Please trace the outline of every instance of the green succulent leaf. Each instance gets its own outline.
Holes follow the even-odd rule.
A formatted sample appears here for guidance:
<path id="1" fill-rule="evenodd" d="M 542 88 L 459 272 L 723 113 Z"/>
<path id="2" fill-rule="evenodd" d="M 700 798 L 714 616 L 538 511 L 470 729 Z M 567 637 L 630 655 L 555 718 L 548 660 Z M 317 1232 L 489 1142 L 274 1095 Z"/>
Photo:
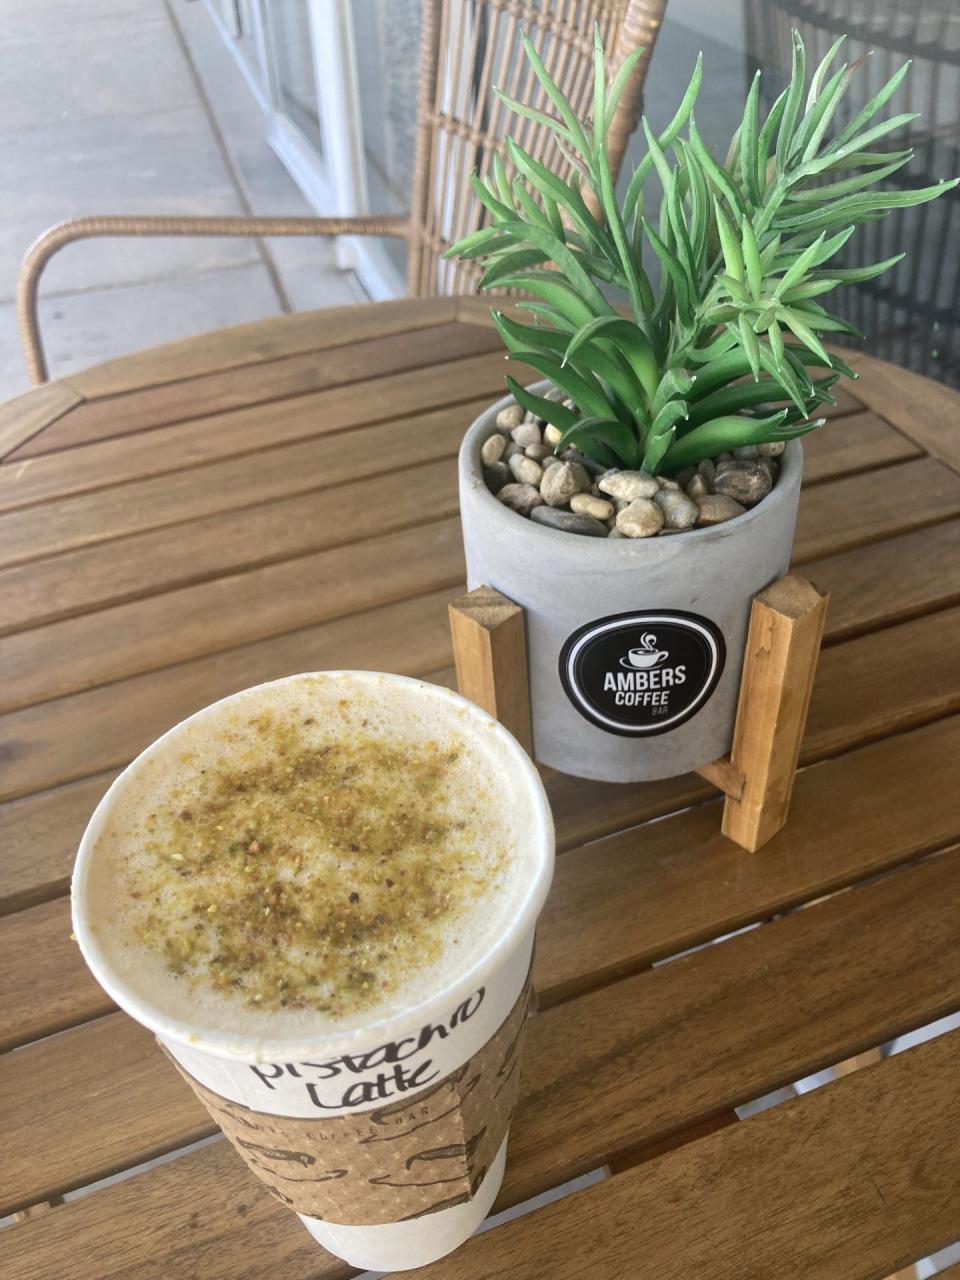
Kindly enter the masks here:
<path id="1" fill-rule="evenodd" d="M 555 355 L 545 353 L 541 350 L 518 350 L 510 352 L 510 358 L 518 360 L 536 370 L 544 377 L 549 379 L 564 392 L 567 398 L 572 399 L 584 414 L 601 418 L 611 417 L 615 408 L 607 398 L 599 381 L 587 370 L 578 371 L 569 366 L 563 366 Z"/>
<path id="2" fill-rule="evenodd" d="M 518 248 L 497 256 L 486 270 L 478 283 L 481 289 L 491 289 L 502 280 L 528 268 L 547 261 L 547 256 L 542 250 Z"/>
<path id="3" fill-rule="evenodd" d="M 758 443 L 768 439 L 784 438 L 777 431 L 783 426 L 787 413 L 786 409 L 764 418 L 748 418 L 737 415 L 722 416 L 704 423 L 675 440 L 666 455 L 665 462 L 671 471 L 689 465 L 694 465 L 701 460 L 749 443 Z"/>
<path id="4" fill-rule="evenodd" d="M 692 390 L 697 381 L 697 375 L 681 368 L 677 368 L 666 371 L 652 399 L 651 410 L 655 417 L 670 400 L 683 400 Z"/>
<path id="5" fill-rule="evenodd" d="M 584 128 L 569 102 L 550 75 L 543 63 L 533 43 L 524 32 L 521 37 L 523 47 L 528 61 L 548 97 L 553 104 L 570 135 L 572 143 L 584 155 L 589 155 L 589 146 Z"/>
<path id="6" fill-rule="evenodd" d="M 842 35 L 833 44 L 819 64 L 812 75 L 806 102 L 806 112 L 810 112 L 820 95 L 826 74 L 829 68 L 847 37 Z"/>
<path id="7" fill-rule="evenodd" d="M 790 81 L 777 139 L 777 169 L 782 173 L 792 152 L 795 132 L 800 114 L 805 85 L 805 49 L 798 31 L 794 28 L 791 32 L 792 46 L 792 64 Z"/>
<path id="8" fill-rule="evenodd" d="M 569 283 L 558 273 L 550 271 L 528 271 L 504 278 L 498 282 L 502 288 L 519 290 L 531 294 L 540 299 L 562 316 L 576 329 L 595 317 L 594 311 Z"/>
<path id="9" fill-rule="evenodd" d="M 637 468 L 640 464 L 642 455 L 637 438 L 623 423 L 610 417 L 595 416 L 582 418 L 565 431 L 557 447 L 562 448 L 573 444 L 580 448 L 593 439 L 598 439 L 615 453 L 620 461 L 628 468 Z"/>
<path id="10" fill-rule="evenodd" d="M 563 123 L 558 119 L 538 110 L 534 109 L 502 92 L 499 88 L 494 87 L 493 91 L 499 100 L 510 110 L 516 114 L 534 123 L 551 131 L 564 141 L 571 145 L 576 145 L 572 135 Z"/>
<path id="11" fill-rule="evenodd" d="M 858 131 L 862 129 L 891 98 L 908 72 L 911 63 L 908 61 L 898 69 L 880 90 L 864 107 L 839 133 L 833 145 L 835 150 L 842 147 L 858 134 Z"/>
<path id="12" fill-rule="evenodd" d="M 562 431 L 567 430 L 578 421 L 578 415 L 557 401 L 543 397 L 524 388 L 511 376 L 507 375 L 506 383 L 515 400 L 525 409 Z"/>
<path id="13" fill-rule="evenodd" d="M 577 330 L 570 339 L 565 351 L 563 363 L 567 363 L 585 342 L 592 345 L 594 339 L 607 338 L 616 343 L 644 390 L 648 400 L 653 399 L 658 389 L 657 381 L 658 377 L 656 356 L 647 338 L 639 328 L 627 320 L 618 316 L 594 317 Z"/>
<path id="14" fill-rule="evenodd" d="M 671 446 L 676 436 L 676 428 L 672 426 L 670 428 L 656 435 L 651 434 L 646 445 L 641 463 L 641 468 L 652 474 L 656 473 L 662 460 Z"/>
<path id="15" fill-rule="evenodd" d="M 739 137 L 739 164 L 742 185 L 746 196 L 752 206 L 759 203 L 765 179 L 758 171 L 759 107 L 760 71 L 758 70 L 753 79 L 746 101 Z"/>
<path id="16" fill-rule="evenodd" d="M 689 125 L 689 142 L 709 181 L 726 200 L 731 208 L 739 213 L 744 212 L 745 207 L 742 197 L 729 176 L 711 155 L 698 132 L 693 114 L 691 114 Z"/>
<path id="17" fill-rule="evenodd" d="M 615 115 L 621 99 L 635 71 L 638 62 L 646 54 L 647 49 L 642 46 L 631 51 L 624 59 L 617 71 L 608 91 L 604 111 L 604 128 L 603 139 L 606 139 L 606 131 Z"/>
<path id="18" fill-rule="evenodd" d="M 853 326 L 820 305 L 833 288 L 874 278 L 899 263 L 901 254 L 863 266 L 833 265 L 858 226 L 941 196 L 957 187 L 954 179 L 918 188 L 881 189 L 913 155 L 908 147 L 884 152 L 875 146 L 916 119 L 912 113 L 881 114 L 907 73 L 903 67 L 838 131 L 839 110 L 860 63 L 841 64 L 839 38 L 808 77 L 803 40 L 793 32 L 790 81 L 761 120 L 759 75 L 748 87 L 741 118 L 723 163 L 706 147 L 693 114 L 703 73 L 700 59 L 672 121 L 658 134 L 643 120 L 646 153 L 630 178 L 625 199 L 617 202 L 608 131 L 643 55 L 638 49 L 608 77 L 599 30 L 595 31 L 592 119 L 581 121 L 526 36 L 523 45 L 542 94 L 537 107 L 500 95 L 521 117 L 550 132 L 566 166 L 563 177 L 512 139 L 507 142 L 508 167 L 498 153 L 471 180 L 478 202 L 473 228 L 445 256 L 481 264 L 480 289 L 516 289 L 527 323 L 498 314 L 497 327 L 510 355 L 548 378 L 577 406 L 577 413 L 518 388 L 518 400 L 572 436 L 590 457 L 662 469 L 760 439 L 787 439 L 817 426 L 807 418 L 818 403 L 832 403 L 836 377 L 856 374 L 824 345 L 826 334 L 857 335 Z M 645 211 L 645 182 L 654 169 L 662 191 L 658 215 Z M 607 297 L 608 285 L 628 294 L 633 318 L 619 315 Z M 656 288 L 643 266 L 651 252 L 661 267 Z M 762 406 L 783 401 L 788 407 L 764 418 Z"/>
<path id="19" fill-rule="evenodd" d="M 665 149 L 673 143 L 690 117 L 697 99 L 702 79 L 702 53 L 697 58 L 693 74 L 675 115 L 657 140 L 660 148 Z M 624 219 L 628 219 L 637 211 L 641 198 L 644 184 L 653 165 L 653 160 L 649 153 L 641 161 L 634 173 L 628 186 L 623 205 Z"/>

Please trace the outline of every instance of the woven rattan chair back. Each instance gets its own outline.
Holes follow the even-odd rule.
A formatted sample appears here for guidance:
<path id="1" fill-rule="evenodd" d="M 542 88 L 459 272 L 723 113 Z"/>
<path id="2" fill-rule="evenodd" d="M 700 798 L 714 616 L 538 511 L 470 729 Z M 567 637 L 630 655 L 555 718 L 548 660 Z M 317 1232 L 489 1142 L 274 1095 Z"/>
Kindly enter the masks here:
<path id="1" fill-rule="evenodd" d="M 525 30 L 552 77 L 580 114 L 587 112 L 592 90 L 594 25 L 599 23 L 607 56 L 614 68 L 639 45 L 646 49 L 628 92 L 624 94 L 611 129 L 609 157 L 615 176 L 640 113 L 643 81 L 665 7 L 663 0 L 423 0 L 419 97 L 410 217 L 410 246 L 407 277 L 408 293 L 417 296 L 463 292 L 472 287 L 476 272 L 469 263 L 443 263 L 441 255 L 449 245 L 480 226 L 483 212 L 468 183 L 472 171 L 486 177 L 496 152 L 504 153 L 504 138 L 508 132 L 535 157 L 563 173 L 569 169 L 553 134 L 544 126 L 514 116 L 494 94 L 494 86 L 534 108 L 550 114 L 552 107 L 522 52 L 518 33 Z"/>
<path id="2" fill-rule="evenodd" d="M 38 318 L 39 281 L 47 261 L 64 246 L 79 239 L 106 236 L 273 236 L 356 235 L 395 236 L 408 242 L 407 292 L 420 297 L 471 291 L 476 277 L 470 265 L 442 261 L 443 251 L 453 242 L 481 225 L 482 209 L 468 184 L 471 172 L 487 173 L 508 131 L 534 156 L 564 173 L 569 168 L 548 128 L 513 116 L 494 94 L 494 86 L 542 111 L 546 97 L 524 56 L 518 34 L 525 29 L 553 78 L 580 113 L 587 111 L 592 85 L 594 24 L 599 23 L 612 72 L 637 47 L 645 49 L 611 126 L 607 156 L 616 177 L 630 135 L 640 118 L 643 82 L 667 0 L 422 0 L 419 82 L 410 210 L 406 217 L 346 216 L 309 218 L 121 216 L 85 217 L 57 224 L 39 237 L 26 254 L 17 287 L 17 314 L 29 376 L 38 384 L 48 377 Z"/>

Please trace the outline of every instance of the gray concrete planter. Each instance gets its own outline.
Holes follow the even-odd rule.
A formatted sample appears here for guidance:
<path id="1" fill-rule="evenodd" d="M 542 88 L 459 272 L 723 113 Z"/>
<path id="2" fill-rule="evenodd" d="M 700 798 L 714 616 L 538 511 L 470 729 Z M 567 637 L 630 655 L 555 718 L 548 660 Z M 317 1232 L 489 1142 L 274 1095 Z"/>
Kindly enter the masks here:
<path id="1" fill-rule="evenodd" d="M 537 525 L 503 506 L 488 492 L 481 475 L 480 447 L 493 430 L 497 412 L 512 400 L 506 396 L 478 418 L 466 434 L 459 458 L 460 501 L 469 588 L 488 584 L 525 608 L 535 757 L 539 762 L 575 776 L 618 782 L 653 780 L 681 774 L 714 760 L 730 749 L 752 596 L 785 573 L 789 565 L 803 465 L 802 445 L 792 441 L 782 455 L 779 480 L 770 495 L 746 514 L 724 524 L 665 537 L 610 541 L 573 535 Z"/>

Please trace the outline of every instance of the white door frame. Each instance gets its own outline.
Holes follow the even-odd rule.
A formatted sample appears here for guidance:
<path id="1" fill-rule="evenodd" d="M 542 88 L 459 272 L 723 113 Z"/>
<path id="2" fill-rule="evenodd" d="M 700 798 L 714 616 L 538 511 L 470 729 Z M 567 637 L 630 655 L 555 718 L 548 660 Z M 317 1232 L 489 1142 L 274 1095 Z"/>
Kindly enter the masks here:
<path id="1" fill-rule="evenodd" d="M 249 5 L 260 76 L 248 64 L 236 42 L 237 31 L 231 31 L 219 0 L 207 0 L 206 6 L 268 119 L 268 141 L 317 214 L 351 216 L 385 211 L 370 209 L 366 179 L 361 109 L 350 0 L 305 0 L 308 12 L 313 66 L 323 153 L 282 110 L 269 19 L 271 0 L 251 0 Z M 381 238 L 342 236 L 336 238 L 335 251 L 337 266 L 354 271 L 371 299 L 382 300 L 405 295 L 405 279 L 389 255 Z"/>

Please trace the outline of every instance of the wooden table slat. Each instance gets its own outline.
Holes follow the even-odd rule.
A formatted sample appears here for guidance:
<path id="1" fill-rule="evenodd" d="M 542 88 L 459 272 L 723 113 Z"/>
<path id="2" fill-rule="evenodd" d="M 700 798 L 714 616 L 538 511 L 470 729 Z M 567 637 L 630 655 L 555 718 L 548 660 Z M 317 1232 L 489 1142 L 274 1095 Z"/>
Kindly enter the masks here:
<path id="1" fill-rule="evenodd" d="M 393 421 L 354 429 L 347 438 L 322 436 L 260 451 L 255 466 L 246 455 L 47 501 L 41 515 L 29 508 L 0 513 L 0 567 L 55 555 L 71 549 L 241 508 L 257 519 L 257 505 L 305 492 L 315 492 L 370 476 L 405 471 L 434 459 L 457 454 L 465 426 L 490 403 L 488 395 L 455 407 L 445 407 L 405 420 L 402 433 Z M 919 455 L 919 450 L 873 414 L 849 419 L 857 428 L 855 441 L 845 442 L 850 426 L 830 435 L 821 433 L 807 450 L 807 485 L 848 474 L 867 458 L 871 467 Z M 23 463 L 13 469 L 23 480 Z"/>
<path id="2" fill-rule="evenodd" d="M 0 565 L 8 566 L 174 524 L 182 524 L 214 514 L 241 510 L 250 522 L 258 521 L 261 505 L 307 493 L 317 493 L 388 474 L 398 487 L 410 479 L 410 469 L 457 453 L 463 432 L 463 423 L 480 411 L 484 401 L 474 401 L 458 410 L 442 409 L 405 421 L 402 434 L 393 422 L 353 430 L 348 437 L 321 437 L 259 452 L 255 464 L 245 456 L 48 502 L 40 512 L 30 508 L 0 514 Z M 355 518 L 362 525 L 366 508 L 361 500 L 356 503 Z"/>
<path id="3" fill-rule="evenodd" d="M 331 348 L 401 332 L 411 332 L 450 321 L 455 313 L 454 299 L 438 298 L 428 300 L 402 299 L 382 303 L 375 307 L 364 303 L 323 311 L 299 312 L 206 333 L 108 361 L 71 375 L 68 383 L 89 400 L 118 395 L 147 386 L 157 386 L 244 365 L 254 365 L 278 358 Z"/>
<path id="4" fill-rule="evenodd" d="M 136 432 L 248 405 L 270 405 L 270 413 L 282 413 L 285 400 L 329 387 L 349 385 L 359 379 L 412 369 L 500 349 L 499 336 L 479 328 L 441 324 L 428 329 L 398 333 L 329 350 L 311 351 L 250 365 L 244 365 L 159 386 L 133 390 L 122 395 L 81 404 L 9 455 L 11 459 L 21 459 L 88 442 Z"/>
<path id="5" fill-rule="evenodd" d="M 456 460 L 450 455 L 397 477 L 386 475 L 344 483 L 331 490 L 307 493 L 271 502 L 252 512 L 234 511 L 63 553 L 57 557 L 0 571 L 0 630 L 20 629 L 109 605 L 303 555 L 333 546 L 344 546 L 379 533 L 421 525 L 427 513 L 437 520 L 457 512 Z"/>
<path id="6" fill-rule="evenodd" d="M 515 1203 L 621 1153 L 649 1145 L 753 1097 L 944 1012 L 960 995 L 960 904 L 944 912 L 944 896 L 960 869 L 960 851 L 954 850 L 891 878 L 833 899 L 536 1017 L 530 1024 L 522 1098 L 511 1134 L 511 1158 L 499 1204 Z M 115 1054 L 135 1058 L 146 1077 L 134 1095 L 143 1104 L 126 1120 L 131 1142 L 154 1143 L 160 1103 L 168 1104 L 172 1070 L 157 1052 L 149 1062 L 140 1059 L 144 1032 L 119 1015 L 94 1026 L 94 1035 L 72 1034 L 74 1106 L 86 1134 L 100 1140 L 105 1028 L 110 1027 Z M 190 1206 L 218 1219 L 233 1218 L 219 1188 L 211 1182 Z M 29 1066 L 44 1092 L 57 1086 L 51 1049 L 39 1044 Z M 90 1168 L 89 1150 L 57 1147 L 45 1164 L 60 1169 L 68 1159 Z M 35 1143 L 55 1145 L 58 1128 L 37 1116 L 31 1130 Z M 7 1159 L 9 1185 L 16 1185 L 17 1156 Z M 885 937 L 871 927 L 878 915 L 890 922 Z M 108 1134 L 100 1158 L 107 1169 Z"/>
<path id="7" fill-rule="evenodd" d="M 111 770 L 0 806 L 0 829 L 3 833 L 2 857 L 0 861 L 0 911 L 17 911 L 66 892 L 79 840 L 92 812 L 116 774 Z"/>
<path id="8" fill-rule="evenodd" d="M 78 446 L 0 466 L 0 508 L 5 510 L 241 456 L 247 456 L 292 443 L 387 422 L 404 431 L 408 417 L 447 406 L 452 415 L 462 416 L 459 406 L 479 398 L 489 403 L 503 392 L 503 357 L 492 353 L 358 381 L 350 384 L 308 394 L 284 402 L 283 412 L 271 415 L 268 434 L 264 432 L 264 407 L 255 405 L 130 435 Z"/>
<path id="9" fill-rule="evenodd" d="M 276 564 L 176 590 L 0 638 L 0 665 L 5 677 L 0 693 L 0 713 L 159 669 L 175 663 L 262 640 L 449 586 L 452 594 L 462 586 L 464 569 L 459 519 L 451 516 L 426 526 L 411 527 Z M 118 634 L 125 638 L 120 652 L 110 642 Z"/>
<path id="10" fill-rule="evenodd" d="M 802 496 L 794 547 L 794 563 L 799 564 L 842 549 L 859 546 L 960 515 L 960 476 L 936 460 L 926 457 L 816 486 Z"/>
<path id="11" fill-rule="evenodd" d="M 860 376 L 856 385 L 858 398 L 869 408 L 881 414 L 932 455 L 960 472 L 960 438 L 957 428 L 960 417 L 960 393 L 954 388 L 858 352 L 853 354 L 851 363 Z"/>
<path id="12" fill-rule="evenodd" d="M 543 914 L 536 980 L 544 1002 L 564 999 L 584 988 L 637 970 L 642 966 L 892 867 L 960 838 L 960 814 L 943 803 L 943 766 L 960 744 L 960 718 L 954 717 L 803 770 L 797 778 L 790 823 L 758 854 L 749 854 L 720 836 L 717 818 L 720 801 L 591 843 L 559 860 L 553 891 Z M 563 921 L 576 918 L 577 929 L 563 931 Z"/>
<path id="13" fill-rule="evenodd" d="M 454 513 L 457 509 L 455 463 L 452 456 L 405 472 L 402 481 L 389 475 L 342 484 L 331 490 L 275 499 L 248 511 L 232 511 L 123 537 L 0 571 L 0 632 L 36 625 L 116 603 L 356 540 L 359 520 L 364 535 Z M 928 458 L 814 487 L 802 499 L 794 552 L 796 565 L 850 547 L 880 540 L 960 513 L 960 477 Z M 914 502 L 906 505 L 896 492 L 902 484 L 910 484 Z"/>
<path id="14" fill-rule="evenodd" d="M 921 456 L 924 450 L 889 425 L 880 415 L 870 412 L 856 412 L 804 438 L 804 486 L 828 479 L 868 471 Z"/>
<path id="15" fill-rule="evenodd" d="M 0 459 L 4 458 L 46 429 L 83 401 L 81 395 L 64 383 L 54 382 L 37 387 L 0 406 Z"/>
<path id="16" fill-rule="evenodd" d="M 955 1188 L 960 1177 L 960 1094 L 950 1086 L 960 1068 L 960 1032 L 956 1032 L 665 1155 L 652 1165 L 639 1167 L 472 1240 L 453 1256 L 429 1267 L 406 1273 L 413 1280 L 477 1280 L 509 1275 L 512 1280 L 580 1280 L 584 1276 L 656 1275 L 661 1280 L 708 1276 L 713 1280 L 742 1280 L 745 1273 L 773 1280 L 876 1280 L 953 1241 L 956 1224 Z"/>

